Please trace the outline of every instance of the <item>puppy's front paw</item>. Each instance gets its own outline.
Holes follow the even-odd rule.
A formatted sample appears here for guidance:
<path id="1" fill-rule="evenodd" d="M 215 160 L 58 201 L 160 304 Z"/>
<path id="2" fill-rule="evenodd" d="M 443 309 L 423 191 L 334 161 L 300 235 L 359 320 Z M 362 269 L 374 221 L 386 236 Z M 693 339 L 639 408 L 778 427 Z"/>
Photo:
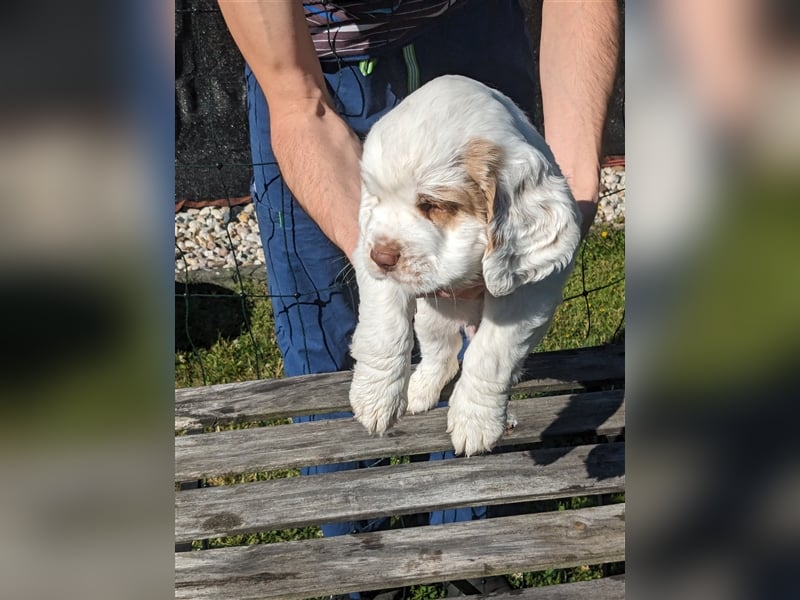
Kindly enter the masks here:
<path id="1" fill-rule="evenodd" d="M 451 397 L 448 415 L 448 430 L 456 454 L 463 454 L 467 456 L 490 451 L 502 437 L 506 429 L 506 410 L 507 398 L 503 395 L 481 395 L 474 389 L 465 384 L 462 379 L 456 386 Z"/>
<path id="2" fill-rule="evenodd" d="M 407 404 L 404 381 L 389 383 L 378 380 L 371 380 L 360 375 L 357 368 L 349 391 L 350 403 L 355 417 L 366 429 L 371 434 L 383 434 L 394 425 L 405 412 Z"/>

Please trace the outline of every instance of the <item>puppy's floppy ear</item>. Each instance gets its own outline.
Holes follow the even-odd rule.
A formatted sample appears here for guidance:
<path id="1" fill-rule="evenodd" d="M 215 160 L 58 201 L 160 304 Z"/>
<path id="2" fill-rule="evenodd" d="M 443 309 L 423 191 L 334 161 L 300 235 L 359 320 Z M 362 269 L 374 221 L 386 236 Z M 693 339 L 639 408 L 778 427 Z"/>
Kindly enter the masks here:
<path id="1" fill-rule="evenodd" d="M 502 149 L 492 142 L 487 140 L 476 138 L 467 143 L 462 152 L 461 157 L 462 164 L 468 176 L 477 187 L 482 197 L 482 204 L 480 212 L 484 215 L 487 223 L 492 220 L 497 186 L 497 181 L 503 157 Z"/>
<path id="2" fill-rule="evenodd" d="M 483 259 L 483 274 L 487 290 L 495 297 L 507 295 L 522 285 L 543 279 L 554 272 L 568 267 L 580 242 L 580 213 L 564 179 L 539 150 L 523 142 L 510 147 L 504 154 L 492 143 L 480 140 L 470 143 L 467 154 L 473 153 L 473 166 L 481 163 L 475 159 L 474 154 L 482 151 L 487 158 L 483 162 L 485 168 L 483 172 L 475 167 L 467 170 L 486 196 L 488 203 L 487 215 L 489 244 Z"/>

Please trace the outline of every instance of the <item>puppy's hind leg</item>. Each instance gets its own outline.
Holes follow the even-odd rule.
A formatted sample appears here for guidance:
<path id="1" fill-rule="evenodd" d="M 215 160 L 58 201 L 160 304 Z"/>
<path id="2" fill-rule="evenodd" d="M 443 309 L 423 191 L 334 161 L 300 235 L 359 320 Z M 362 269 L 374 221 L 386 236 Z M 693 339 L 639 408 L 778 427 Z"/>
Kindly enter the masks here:
<path id="1" fill-rule="evenodd" d="M 458 372 L 458 355 L 463 343 L 460 331 L 460 322 L 447 314 L 439 311 L 436 307 L 437 299 L 419 298 L 417 302 L 417 311 L 415 317 L 414 328 L 419 344 L 422 357 L 410 379 L 408 391 L 408 412 L 413 413 L 425 412 L 436 406 L 443 388 Z"/>

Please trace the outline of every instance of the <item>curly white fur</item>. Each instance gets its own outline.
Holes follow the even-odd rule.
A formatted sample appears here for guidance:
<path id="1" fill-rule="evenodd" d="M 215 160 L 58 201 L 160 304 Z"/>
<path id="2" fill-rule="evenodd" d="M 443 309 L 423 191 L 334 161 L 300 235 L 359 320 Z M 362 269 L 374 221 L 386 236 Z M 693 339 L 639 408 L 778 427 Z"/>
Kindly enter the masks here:
<path id="1" fill-rule="evenodd" d="M 360 291 L 359 320 L 350 349 L 356 361 L 350 399 L 355 416 L 370 433 L 384 433 L 406 412 L 420 413 L 435 407 L 443 387 L 457 374 L 462 327 L 477 330 L 465 354 L 461 374 L 450 399 L 448 429 L 456 452 L 470 455 L 491 450 L 501 438 L 506 427 L 508 392 L 528 351 L 545 335 L 559 301 L 580 240 L 580 218 L 576 205 L 546 143 L 514 103 L 497 91 L 462 76 L 443 76 L 421 87 L 375 124 L 366 139 L 363 154 L 359 244 L 353 259 Z M 455 290 L 478 282 L 483 278 L 487 292 L 477 301 L 435 298 L 436 290 Z M 412 321 L 423 359 L 411 375 Z"/>

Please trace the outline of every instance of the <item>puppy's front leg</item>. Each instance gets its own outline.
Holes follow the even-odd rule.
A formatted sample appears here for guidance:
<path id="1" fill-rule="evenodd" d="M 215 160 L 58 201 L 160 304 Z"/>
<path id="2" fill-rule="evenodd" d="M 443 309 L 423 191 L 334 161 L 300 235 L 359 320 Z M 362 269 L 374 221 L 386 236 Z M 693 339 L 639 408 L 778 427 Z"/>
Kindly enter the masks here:
<path id="1" fill-rule="evenodd" d="M 506 428 L 508 393 L 530 349 L 543 338 L 548 329 L 554 313 L 561 299 L 561 281 L 545 281 L 523 286 L 508 296 L 498 297 L 486 296 L 482 322 L 464 357 L 461 377 L 455 387 L 449 402 L 448 429 L 456 453 L 470 455 L 490 451 L 501 438 Z"/>
<path id="2" fill-rule="evenodd" d="M 351 346 L 351 353 L 356 362 L 349 396 L 354 415 L 370 433 L 383 433 L 393 425 L 406 410 L 411 351 L 413 344 L 412 322 L 414 306 L 414 296 L 389 279 L 376 280 L 363 269 L 356 268 L 360 295 L 358 324 L 355 330 Z"/>

